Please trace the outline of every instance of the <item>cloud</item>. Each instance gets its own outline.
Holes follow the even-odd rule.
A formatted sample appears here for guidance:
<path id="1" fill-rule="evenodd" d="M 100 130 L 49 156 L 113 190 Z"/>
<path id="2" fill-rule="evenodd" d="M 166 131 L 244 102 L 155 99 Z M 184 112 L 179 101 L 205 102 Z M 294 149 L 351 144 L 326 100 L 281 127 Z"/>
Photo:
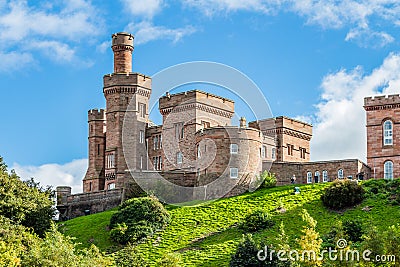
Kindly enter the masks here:
<path id="1" fill-rule="evenodd" d="M 152 41 L 161 39 L 165 39 L 170 40 L 174 43 L 178 42 L 185 36 L 193 34 L 197 30 L 191 26 L 186 26 L 182 28 L 170 29 L 163 26 L 154 26 L 151 22 L 147 21 L 143 21 L 139 23 L 131 23 L 127 26 L 125 30 L 129 32 L 133 32 L 135 36 L 135 43 L 139 45 Z"/>
<path id="2" fill-rule="evenodd" d="M 137 16 L 142 16 L 146 18 L 151 18 L 161 10 L 163 5 L 164 5 L 163 0 L 145 0 L 147 1 L 139 0 L 121 0 L 125 7 L 132 15 Z"/>
<path id="3" fill-rule="evenodd" d="M 21 68 L 23 68 L 33 62 L 33 56 L 29 53 L 23 53 L 12 51 L 13 52 L 4 53 L 0 51 L 0 72 L 11 72 Z"/>
<path id="4" fill-rule="evenodd" d="M 24 166 L 14 163 L 12 167 L 21 178 L 23 180 L 27 180 L 33 177 L 37 181 L 42 185 L 51 185 L 54 189 L 58 186 L 71 186 L 73 193 L 82 193 L 82 180 L 84 176 L 87 169 L 87 159 L 79 159 L 62 165 L 58 164 L 46 164 L 39 166 Z"/>
<path id="5" fill-rule="evenodd" d="M 0 53 L 6 54 L 5 51 L 12 50 L 9 54 L 9 59 L 13 55 L 24 52 L 32 57 L 34 57 L 34 51 L 40 50 L 45 53 L 47 48 L 48 53 L 44 54 L 58 62 L 71 62 L 74 57 L 75 51 L 71 44 L 76 43 L 88 36 L 94 37 L 100 34 L 100 27 L 102 20 L 98 18 L 95 8 L 91 5 L 89 1 L 79 0 L 68 0 L 52 2 L 41 2 L 37 3 L 33 6 L 29 5 L 28 1 L 20 0 L 10 1 L 3 1 L 0 5 Z M 14 64 L 18 64 L 18 58 L 14 56 L 15 62 Z"/>
<path id="6" fill-rule="evenodd" d="M 311 142 L 311 150 L 312 160 L 322 160 L 348 158 L 359 158 L 365 161 L 366 157 L 366 127 L 365 112 L 363 108 L 363 103 L 364 97 L 377 95 L 398 93 L 398 89 L 400 85 L 400 53 L 390 53 L 382 64 L 370 73 L 365 73 L 362 67 L 359 66 L 351 70 L 342 69 L 335 73 L 329 74 L 324 77 L 321 86 L 322 91 L 321 102 L 317 104 L 317 110 L 314 122 L 314 129 L 313 138 Z"/>
<path id="7" fill-rule="evenodd" d="M 376 47 L 375 41 L 379 42 L 378 47 L 383 46 L 393 41 L 392 36 L 386 32 L 388 25 L 395 27 L 400 25 L 400 4 L 398 0 L 368 1 L 349 0 L 345 1 L 327 0 L 223 0 L 219 1 L 207 0 L 183 0 L 183 6 L 198 9 L 207 16 L 218 15 L 222 12 L 230 12 L 247 11 L 263 13 L 270 15 L 276 14 L 280 12 L 292 12 L 306 19 L 306 24 L 319 26 L 325 29 L 340 29 L 345 28 L 350 30 L 345 40 L 353 41 L 362 46 L 368 46 L 372 45 Z"/>

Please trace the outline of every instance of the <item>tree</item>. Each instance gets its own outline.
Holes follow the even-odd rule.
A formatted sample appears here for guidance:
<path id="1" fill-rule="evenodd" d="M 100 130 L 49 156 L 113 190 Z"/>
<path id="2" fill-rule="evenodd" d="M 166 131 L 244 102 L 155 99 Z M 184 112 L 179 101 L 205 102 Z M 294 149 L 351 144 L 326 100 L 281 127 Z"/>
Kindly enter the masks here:
<path id="1" fill-rule="evenodd" d="M 303 235 L 300 239 L 299 242 L 302 254 L 305 255 L 303 259 L 303 263 L 307 266 L 321 266 L 321 262 L 318 258 L 320 254 L 320 250 L 322 241 L 319 234 L 316 230 L 317 221 L 313 219 L 307 211 L 307 210 L 303 209 L 302 218 L 306 223 L 302 231 Z M 312 253 L 310 254 L 303 254 L 307 251 Z"/>

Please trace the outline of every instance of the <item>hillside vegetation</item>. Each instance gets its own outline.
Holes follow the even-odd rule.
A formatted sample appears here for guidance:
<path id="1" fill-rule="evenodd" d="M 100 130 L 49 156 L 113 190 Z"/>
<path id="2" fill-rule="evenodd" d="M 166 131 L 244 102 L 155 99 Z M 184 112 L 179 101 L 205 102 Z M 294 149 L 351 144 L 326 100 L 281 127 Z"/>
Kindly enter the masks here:
<path id="1" fill-rule="evenodd" d="M 273 227 L 252 234 L 254 239 L 269 244 L 275 244 L 279 232 L 278 227 L 283 221 L 290 246 L 294 248 L 298 247 L 297 242 L 301 235 L 301 230 L 305 224 L 302 219 L 302 210 L 306 209 L 311 216 L 317 221 L 317 231 L 322 235 L 327 234 L 338 221 L 345 221 L 349 219 L 358 219 L 365 228 L 375 225 L 379 231 L 383 231 L 400 221 L 400 208 L 398 204 L 393 202 L 389 193 L 382 189 L 385 181 L 372 181 L 373 192 L 367 191 L 367 198 L 358 206 L 342 211 L 332 211 L 324 207 L 320 198 L 324 190 L 330 183 L 307 185 L 295 185 L 300 187 L 301 193 L 296 195 L 292 194 L 294 185 L 262 189 L 238 196 L 205 203 L 193 206 L 178 207 L 167 205 L 167 209 L 171 215 L 171 221 L 166 228 L 137 246 L 137 252 L 151 265 L 168 253 L 174 252 L 181 255 L 185 266 L 228 266 L 230 258 L 235 251 L 244 233 L 239 226 L 243 219 L 253 211 L 257 209 L 262 209 L 272 214 L 276 223 Z M 109 211 L 78 218 L 59 224 L 59 229 L 68 236 L 75 237 L 80 247 L 88 247 L 93 243 L 101 250 L 110 253 L 123 248 L 110 240 L 109 227 L 109 222 L 112 215 L 116 210 Z"/>

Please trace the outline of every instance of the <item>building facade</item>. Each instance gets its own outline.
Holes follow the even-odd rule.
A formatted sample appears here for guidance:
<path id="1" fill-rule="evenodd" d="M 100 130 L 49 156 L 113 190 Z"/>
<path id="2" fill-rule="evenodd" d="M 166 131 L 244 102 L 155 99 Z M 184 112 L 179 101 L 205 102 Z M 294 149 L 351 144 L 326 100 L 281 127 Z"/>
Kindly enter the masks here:
<path id="1" fill-rule="evenodd" d="M 364 100 L 364 108 L 366 112 L 367 144 L 367 163 L 371 168 L 372 178 L 382 178 L 391 179 L 400 177 L 400 136 L 398 133 L 400 129 L 400 95 L 390 95 L 388 96 L 384 96 L 366 97 Z"/>

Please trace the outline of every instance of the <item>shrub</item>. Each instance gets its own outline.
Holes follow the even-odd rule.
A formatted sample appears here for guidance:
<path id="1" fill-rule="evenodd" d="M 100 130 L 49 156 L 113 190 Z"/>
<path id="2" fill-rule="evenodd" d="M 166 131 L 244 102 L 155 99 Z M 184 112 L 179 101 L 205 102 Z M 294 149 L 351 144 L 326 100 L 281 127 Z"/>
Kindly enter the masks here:
<path id="1" fill-rule="evenodd" d="M 169 221 L 170 216 L 161 203 L 155 197 L 144 197 L 140 198 L 136 198 L 128 200 L 121 204 L 118 211 L 110 218 L 110 225 L 111 231 L 110 233 L 112 240 L 121 244 L 125 244 L 129 242 L 137 242 L 142 240 L 166 226 Z"/>
<path id="2" fill-rule="evenodd" d="M 272 227 L 275 223 L 271 215 L 267 212 L 261 209 L 257 209 L 246 217 L 240 226 L 241 229 L 247 232 L 255 232 L 264 229 Z"/>
<path id="3" fill-rule="evenodd" d="M 363 233 L 362 224 L 360 220 L 354 219 L 356 220 L 348 220 L 343 222 L 343 229 L 350 241 L 357 242 L 361 241 Z"/>
<path id="4" fill-rule="evenodd" d="M 363 200 L 364 196 L 364 190 L 361 185 L 357 184 L 356 182 L 346 179 L 344 180 L 336 180 L 326 189 L 321 197 L 322 202 L 326 207 L 337 210 L 352 206 L 359 203 Z"/>
<path id="5" fill-rule="evenodd" d="M 148 264 L 134 246 L 130 245 L 127 246 L 114 254 L 114 258 L 116 266 L 123 267 L 146 267 L 150 266 Z"/>
<path id="6" fill-rule="evenodd" d="M 268 171 L 264 171 L 260 176 L 260 178 L 259 178 L 262 182 L 260 188 L 271 188 L 276 186 L 277 182 L 277 181 L 276 177 L 274 173 L 269 173 Z"/>
<path id="7" fill-rule="evenodd" d="M 176 253 L 169 253 L 165 255 L 156 263 L 156 267 L 183 267 L 184 265 L 182 261 L 181 255 Z"/>

